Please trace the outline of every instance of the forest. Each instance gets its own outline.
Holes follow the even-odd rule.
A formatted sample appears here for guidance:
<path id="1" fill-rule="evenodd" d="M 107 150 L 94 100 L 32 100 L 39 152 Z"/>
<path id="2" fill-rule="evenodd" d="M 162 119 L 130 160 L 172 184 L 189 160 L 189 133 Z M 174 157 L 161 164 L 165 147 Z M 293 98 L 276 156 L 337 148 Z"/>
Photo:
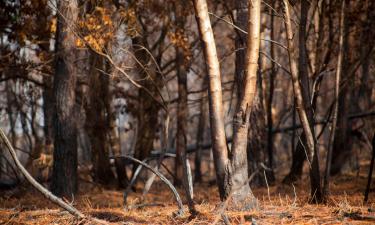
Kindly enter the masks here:
<path id="1" fill-rule="evenodd" d="M 189 1 L 151 0 L 1 0 L 0 5 L 0 224 L 289 224 L 375 224 L 375 181 L 372 177 L 375 158 L 375 0 L 193 0 Z"/>

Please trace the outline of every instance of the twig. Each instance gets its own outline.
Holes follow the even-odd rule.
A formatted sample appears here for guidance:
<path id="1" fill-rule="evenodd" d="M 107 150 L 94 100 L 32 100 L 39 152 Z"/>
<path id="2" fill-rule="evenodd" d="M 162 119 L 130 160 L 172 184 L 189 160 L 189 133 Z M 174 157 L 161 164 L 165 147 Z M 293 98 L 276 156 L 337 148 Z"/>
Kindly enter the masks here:
<path id="1" fill-rule="evenodd" d="M 270 191 L 267 179 L 265 170 L 263 170 L 264 174 L 265 181 L 266 183 L 268 196 L 269 202 L 271 202 L 270 193 Z"/>

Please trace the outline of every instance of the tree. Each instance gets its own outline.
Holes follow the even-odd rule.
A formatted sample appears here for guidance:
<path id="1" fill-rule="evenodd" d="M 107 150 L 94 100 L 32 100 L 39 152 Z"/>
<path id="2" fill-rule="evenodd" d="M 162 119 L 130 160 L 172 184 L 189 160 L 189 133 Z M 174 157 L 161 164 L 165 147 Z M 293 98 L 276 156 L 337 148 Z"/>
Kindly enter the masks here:
<path id="1" fill-rule="evenodd" d="M 99 71 L 105 71 L 105 59 L 91 51 L 88 54 L 90 69 L 86 75 L 88 78 L 89 87 L 86 106 L 86 120 L 85 125 L 90 141 L 92 159 L 94 175 L 94 180 L 99 183 L 104 184 L 109 184 L 115 179 L 109 163 L 109 153 L 110 143 L 107 135 L 109 132 L 109 121 L 108 117 L 111 114 L 106 110 L 108 109 L 107 104 L 109 104 L 109 77 Z"/>
<path id="2" fill-rule="evenodd" d="M 316 140 L 314 130 L 314 124 L 311 117 L 308 113 L 307 108 L 311 108 L 311 103 L 307 97 L 308 93 L 307 87 L 302 85 L 299 80 L 303 78 L 298 76 L 296 57 L 294 44 L 293 41 L 293 36 L 290 16 L 289 11 L 289 5 L 288 0 L 283 0 L 284 20 L 286 31 L 290 69 L 293 87 L 295 101 L 300 120 L 302 124 L 304 134 L 305 134 L 308 159 L 311 164 L 310 167 L 311 197 L 311 202 L 321 202 L 322 198 L 320 183 L 320 176 L 318 156 L 317 151 Z"/>
<path id="3" fill-rule="evenodd" d="M 329 182 L 331 166 L 332 158 L 332 150 L 335 137 L 336 128 L 338 111 L 339 109 L 337 101 L 339 98 L 340 79 L 342 68 L 342 58 L 344 53 L 343 50 L 343 44 L 344 34 L 343 30 L 345 17 L 345 0 L 342 1 L 340 19 L 340 23 L 339 30 L 340 28 L 339 38 L 339 54 L 338 56 L 335 77 L 335 88 L 334 93 L 335 99 L 333 112 L 332 117 L 332 124 L 331 131 L 329 139 L 327 156 L 325 174 L 323 184 L 323 198 L 327 198 L 329 194 Z"/>
<path id="4" fill-rule="evenodd" d="M 76 111 L 75 107 L 76 95 L 75 93 L 76 81 L 77 50 L 75 46 L 76 38 L 72 28 L 75 21 L 77 21 L 78 13 L 78 5 L 76 0 L 70 1 L 58 1 L 57 10 L 58 10 L 57 23 L 56 45 L 55 49 L 56 53 L 55 64 L 54 89 L 54 100 L 55 104 L 54 121 L 54 147 L 52 181 L 51 188 L 52 192 L 59 196 L 71 197 L 76 193 L 78 185 L 77 182 L 77 142 Z"/>
<path id="5" fill-rule="evenodd" d="M 261 75 L 261 67 L 258 71 L 257 76 L 256 92 L 250 111 L 250 122 L 251 126 L 249 126 L 248 137 L 247 151 L 249 174 L 255 173 L 255 175 L 251 182 L 252 183 L 259 186 L 265 185 L 265 171 L 266 173 L 266 179 L 273 182 L 274 180 L 274 176 L 272 170 L 269 172 L 264 170 L 261 164 L 269 166 L 269 162 L 266 158 L 266 132 L 265 113 L 263 105 L 262 80 Z M 237 36 L 235 42 L 236 49 L 235 70 L 235 79 L 237 87 L 237 97 L 242 96 L 244 91 L 243 84 L 246 63 L 245 56 L 247 44 L 247 35 L 243 32 L 236 30 Z M 247 30 L 248 22 L 248 0 L 236 0 L 236 7 L 237 12 L 236 17 L 236 25 L 243 30 Z M 261 57 L 259 57 L 259 65 L 261 65 Z"/>
<path id="6" fill-rule="evenodd" d="M 256 93 L 256 83 L 259 51 L 260 31 L 260 1 L 253 1 L 249 2 L 248 11 L 249 14 L 247 50 L 246 63 L 246 72 L 243 79 L 244 86 L 238 101 L 233 124 L 233 142 L 231 150 L 227 149 L 224 122 L 220 68 L 216 50 L 215 42 L 208 13 L 207 4 L 205 0 L 193 0 L 198 28 L 203 43 L 204 53 L 206 61 L 208 76 L 209 92 L 209 106 L 211 130 L 211 136 L 213 147 L 215 169 L 220 196 L 222 200 L 232 198 L 235 207 L 255 207 L 254 197 L 248 184 L 247 156 L 246 152 L 247 146 L 247 140 L 250 112 L 250 108 Z"/>

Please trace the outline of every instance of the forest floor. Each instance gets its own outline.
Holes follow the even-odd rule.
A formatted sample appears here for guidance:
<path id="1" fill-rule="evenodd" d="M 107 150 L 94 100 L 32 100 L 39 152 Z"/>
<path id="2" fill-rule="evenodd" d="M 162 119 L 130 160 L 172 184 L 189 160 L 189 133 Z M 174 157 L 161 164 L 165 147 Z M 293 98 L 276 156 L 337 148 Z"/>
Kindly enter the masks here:
<path id="1" fill-rule="evenodd" d="M 258 199 L 260 207 L 256 210 L 243 212 L 228 210 L 227 215 L 232 224 L 370 224 L 375 224 L 375 193 L 370 193 L 369 202 L 363 205 L 363 192 L 366 182 L 365 174 L 355 174 L 334 177 L 331 183 L 331 197 L 327 204 L 308 204 L 309 190 L 309 182 L 306 177 L 301 181 L 292 186 L 277 184 L 268 188 L 254 188 L 253 192 Z M 215 220 L 222 224 L 221 218 L 218 214 L 219 195 L 216 186 L 205 183 L 198 185 L 194 188 L 196 207 L 200 214 L 192 219 L 187 212 L 183 218 L 174 218 L 173 213 L 177 211 L 177 206 L 172 194 L 162 182 L 156 182 L 143 202 L 143 206 L 138 204 L 139 208 L 133 208 L 139 201 L 141 194 L 141 190 L 136 193 L 131 193 L 127 200 L 132 209 L 124 210 L 122 206 L 123 196 L 122 191 L 105 189 L 98 186 L 87 186 L 81 185 L 80 191 L 72 203 L 86 214 L 108 221 L 114 224 L 213 224 Z M 0 224 L 84 224 L 74 219 L 71 215 L 54 205 L 30 187 L 24 187 L 5 192 L 0 192 Z M 184 192 L 179 188 L 179 192 L 182 196 Z"/>

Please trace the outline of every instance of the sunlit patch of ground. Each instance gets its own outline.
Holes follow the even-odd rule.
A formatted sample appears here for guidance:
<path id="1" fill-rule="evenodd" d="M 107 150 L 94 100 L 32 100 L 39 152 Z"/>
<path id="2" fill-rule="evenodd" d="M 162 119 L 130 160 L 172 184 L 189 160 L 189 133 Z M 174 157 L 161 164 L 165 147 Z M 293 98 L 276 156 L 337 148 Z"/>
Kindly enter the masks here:
<path id="1" fill-rule="evenodd" d="M 334 178 L 331 184 L 332 195 L 327 205 L 312 205 L 307 203 L 309 195 L 309 181 L 305 179 L 294 186 L 276 185 L 268 188 L 257 188 L 253 190 L 260 203 L 259 209 L 245 212 L 233 211 L 227 211 L 227 216 L 232 224 L 249 224 L 253 223 L 260 224 L 375 224 L 375 194 L 371 192 L 368 204 L 363 204 L 363 192 L 366 181 L 364 176 L 351 176 L 347 175 Z M 130 209 L 126 210 L 122 207 L 123 196 L 121 191 L 113 190 L 106 190 L 102 188 L 91 186 L 82 187 L 78 196 L 73 200 L 73 204 L 84 213 L 115 224 L 212 224 L 216 219 L 222 224 L 221 216 L 217 214 L 219 199 L 216 187 L 206 184 L 198 185 L 195 189 L 195 197 L 196 207 L 199 213 L 196 217 L 190 217 L 188 213 L 182 218 L 174 218 L 173 213 L 177 211 L 177 206 L 171 192 L 161 183 L 157 181 L 144 201 L 140 202 L 141 191 L 129 194 L 128 201 Z M 0 224 L 78 224 L 83 222 L 77 220 L 51 203 L 29 187 L 0 193 Z M 183 191 L 179 189 L 179 193 L 183 196 Z"/>

